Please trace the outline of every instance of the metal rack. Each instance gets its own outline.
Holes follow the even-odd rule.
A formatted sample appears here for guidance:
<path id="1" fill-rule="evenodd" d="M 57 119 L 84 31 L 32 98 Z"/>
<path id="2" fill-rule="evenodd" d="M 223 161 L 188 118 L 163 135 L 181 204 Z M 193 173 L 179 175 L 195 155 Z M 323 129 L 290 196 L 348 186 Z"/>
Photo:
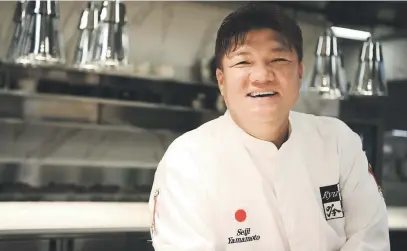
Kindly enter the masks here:
<path id="1" fill-rule="evenodd" d="M 213 84 L 179 81 L 155 77 L 144 77 L 134 74 L 118 72 L 104 72 L 86 71 L 74 68 L 55 66 L 30 66 L 2 63 L 0 67 L 0 97 L 0 117 L 6 117 L 32 119 L 68 121 L 82 122 L 101 125 L 129 125 L 151 129 L 167 129 L 173 131 L 185 131 L 193 128 L 207 120 L 220 115 L 216 109 L 219 93 L 217 86 Z"/>
<path id="2" fill-rule="evenodd" d="M 215 107 L 219 95 L 217 85 L 202 83 L 179 81 L 154 77 L 143 77 L 133 74 L 116 71 L 110 72 L 98 72 L 58 66 L 30 66 L 11 64 L 2 62 L 0 66 L 0 126 L 2 130 L 13 134 L 18 133 L 32 139 L 27 131 L 34 131 L 43 128 L 42 137 L 55 141 L 55 136 L 51 135 L 52 131 L 62 134 L 72 136 L 64 139 L 65 142 L 54 144 L 53 148 L 64 148 L 60 144 L 79 146 L 71 139 L 77 135 L 85 136 L 93 134 L 96 139 L 104 138 L 115 139 L 114 134 L 120 134 L 127 143 L 131 138 L 134 143 L 128 143 L 130 147 L 135 144 L 147 144 L 147 140 L 160 142 L 168 138 L 167 142 L 160 143 L 164 151 L 169 143 L 179 134 L 197 127 L 203 123 L 220 115 Z M 139 168 L 155 168 L 163 152 L 155 153 L 156 158 L 148 161 L 139 161 L 135 158 L 137 154 L 131 153 L 123 148 L 119 149 L 122 154 L 113 154 L 121 158 L 106 159 L 102 156 L 78 156 L 67 158 L 65 153 L 56 158 L 49 154 L 37 156 L 24 152 L 24 145 L 17 146 L 14 141 L 7 141 L 8 148 L 0 153 L 0 164 L 14 164 L 82 166 L 125 167 L 133 166 Z M 149 135 L 155 139 L 150 140 L 134 137 L 135 134 L 142 135 Z M 97 145 L 89 145 L 90 148 L 97 148 Z M 107 150 L 98 151 L 106 154 Z M 123 152 L 129 153 L 123 157 Z M 90 152 L 88 148 L 83 151 Z"/>
<path id="3" fill-rule="evenodd" d="M 24 234 L 0 236 L 0 250 L 13 250 L 36 251 L 90 251 L 99 250 L 110 251 L 123 250 L 146 251 L 152 251 L 154 250 L 149 240 L 151 239 L 149 232 L 129 232 L 121 231 L 119 232 L 109 232 L 97 233 L 87 232 L 63 234 L 54 233 L 42 234 Z"/>
<path id="4" fill-rule="evenodd" d="M 362 144 L 367 156 L 368 160 L 372 167 L 379 184 L 382 180 L 383 152 L 384 122 L 384 115 L 386 98 L 378 97 L 371 98 L 352 98 L 340 102 L 340 113 L 339 118 L 347 124 L 348 126 L 362 137 Z"/>
<path id="5" fill-rule="evenodd" d="M 407 85 L 404 81 L 400 80 L 398 81 L 390 81 L 388 84 L 388 97 L 364 97 L 357 98 L 355 97 L 340 101 L 340 107 L 339 118 L 349 125 L 352 129 L 361 134 L 363 133 L 368 136 L 364 139 L 364 145 L 368 158 L 371 163 L 378 182 L 382 184 L 383 160 L 383 142 L 385 133 L 395 129 L 402 130 L 407 130 L 407 117 L 402 115 L 407 107 L 407 100 L 405 96 L 407 93 Z"/>
<path id="6" fill-rule="evenodd" d="M 219 94 L 216 85 L 211 84 L 179 81 L 154 77 L 144 77 L 133 74 L 120 72 L 96 72 L 58 66 L 30 66 L 2 63 L 0 69 L 0 171 L 2 175 L 0 179 L 0 201 L 38 201 L 81 202 L 85 201 L 102 202 L 146 202 L 151 188 L 154 171 L 169 144 L 180 134 L 195 127 L 221 114 L 215 109 Z"/>

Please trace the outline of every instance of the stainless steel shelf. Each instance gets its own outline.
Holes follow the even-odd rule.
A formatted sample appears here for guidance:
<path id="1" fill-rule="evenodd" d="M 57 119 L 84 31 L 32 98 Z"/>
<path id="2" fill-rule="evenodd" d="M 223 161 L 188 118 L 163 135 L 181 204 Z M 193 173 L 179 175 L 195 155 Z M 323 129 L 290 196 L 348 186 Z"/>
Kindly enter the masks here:
<path id="1" fill-rule="evenodd" d="M 153 162 L 131 161 L 109 160 L 104 160 L 100 161 L 94 160 L 74 159 L 54 158 L 42 158 L 44 159 L 36 158 L 16 158 L 4 156 L 1 156 L 3 154 L 0 154 L 0 165 L 3 164 L 11 164 L 39 166 L 67 166 L 78 167 L 76 166 L 85 167 L 95 167 L 118 168 L 131 168 L 152 169 L 156 169 L 158 163 Z"/>
<path id="2" fill-rule="evenodd" d="M 0 118 L 0 124 L 21 125 L 33 125 L 64 128 L 78 129 L 99 131 L 103 132 L 104 131 L 120 132 L 139 133 L 171 133 L 168 129 L 159 130 L 151 130 L 130 125 L 121 125 L 101 124 L 85 123 L 70 121 L 55 121 L 35 119 L 30 119 L 26 120 L 19 118 L 6 118 L 2 117 L 4 118 Z"/>
<path id="3" fill-rule="evenodd" d="M 215 118 L 221 114 L 216 109 L 216 103 L 219 93 L 216 85 L 181 81 L 156 77 L 142 77 L 132 73 L 116 71 L 108 72 L 95 72 L 61 66 L 28 66 L 3 63 L 0 67 L 0 105 L 0 117 L 11 118 L 21 118 L 25 120 L 60 121 L 76 122 L 101 126 L 112 125 L 120 125 L 152 129 L 167 129 L 173 131 L 184 132 L 192 129 L 211 119 Z"/>
<path id="4" fill-rule="evenodd" d="M 36 166 L 87 167 L 122 168 L 155 169 L 160 159 L 169 145 L 179 134 L 166 130 L 155 130 L 136 127 L 129 125 L 102 125 L 87 123 L 63 121 L 52 121 L 18 118 L 0 118 L 0 164 L 13 164 L 18 166 L 22 165 L 36 167 Z"/>
<path id="5" fill-rule="evenodd" d="M 0 119 L 19 120 L 23 123 L 58 123 L 67 127 L 82 127 L 100 130 L 104 128 L 129 131 L 132 126 L 138 130 L 142 129 L 157 130 L 167 130 L 177 132 L 184 132 L 192 129 L 211 119 L 218 117 L 220 113 L 205 109 L 194 109 L 189 107 L 134 101 L 117 100 L 89 97 L 42 93 L 32 93 L 24 91 L 14 90 L 0 90 Z"/>
<path id="6" fill-rule="evenodd" d="M 157 104 L 144 102 L 132 101 L 115 100 L 109 99 L 95 98 L 74 96 L 53 94 L 34 93 L 30 93 L 25 91 L 0 90 L 0 95 L 5 95 L 19 97 L 34 99 L 47 100 L 52 100 L 69 101 L 79 103 L 102 104 L 114 106 L 119 106 L 139 108 L 159 109 L 163 110 L 178 111 L 197 112 L 206 113 L 212 113 L 214 112 L 207 109 L 195 109 L 186 107 L 171 105 Z"/>
<path id="7" fill-rule="evenodd" d="M 29 70 L 31 74 L 46 78 L 51 78 L 68 79 L 70 74 L 83 74 L 97 76 L 106 76 L 119 77 L 132 78 L 141 80 L 152 81 L 159 81 L 179 85 L 186 85 L 191 86 L 202 87 L 217 90 L 218 86 L 214 83 L 205 82 L 201 82 L 193 80 L 184 80 L 167 77 L 156 75 L 149 75 L 141 74 L 135 71 L 130 70 L 109 70 L 105 69 L 101 70 L 91 69 L 86 69 L 75 67 L 68 65 L 50 65 L 43 65 L 39 64 L 35 65 L 25 64 L 27 65 L 4 62 L 0 62 L 7 67 L 19 68 Z M 93 81 L 90 81 L 90 83 L 94 83 L 96 78 L 92 78 Z"/>

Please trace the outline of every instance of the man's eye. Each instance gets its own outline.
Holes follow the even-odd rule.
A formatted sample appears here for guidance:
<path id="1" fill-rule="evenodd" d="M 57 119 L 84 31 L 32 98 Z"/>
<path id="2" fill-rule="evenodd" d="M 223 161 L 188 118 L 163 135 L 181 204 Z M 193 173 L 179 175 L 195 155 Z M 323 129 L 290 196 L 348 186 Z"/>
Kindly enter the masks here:
<path id="1" fill-rule="evenodd" d="M 240 62 L 234 65 L 245 65 L 250 63 L 246 61 L 242 61 Z"/>
<path id="2" fill-rule="evenodd" d="M 289 60 L 282 58 L 275 58 L 277 59 L 273 59 L 272 62 L 286 62 Z"/>

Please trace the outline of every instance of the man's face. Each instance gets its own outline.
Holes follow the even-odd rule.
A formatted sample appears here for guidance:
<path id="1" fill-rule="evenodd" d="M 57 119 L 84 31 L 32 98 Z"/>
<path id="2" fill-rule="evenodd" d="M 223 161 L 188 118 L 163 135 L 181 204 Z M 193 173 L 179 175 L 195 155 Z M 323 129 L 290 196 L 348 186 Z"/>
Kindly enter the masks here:
<path id="1" fill-rule="evenodd" d="M 222 63 L 222 70 L 218 69 L 216 73 L 219 86 L 221 93 L 230 112 L 237 116 L 239 120 L 253 120 L 261 122 L 270 122 L 282 119 L 287 116 L 297 100 L 299 93 L 303 71 L 302 63 L 298 61 L 297 55 L 294 49 L 292 51 L 282 43 L 278 33 L 270 29 L 261 29 L 248 32 L 245 43 L 230 53 L 224 56 Z"/>

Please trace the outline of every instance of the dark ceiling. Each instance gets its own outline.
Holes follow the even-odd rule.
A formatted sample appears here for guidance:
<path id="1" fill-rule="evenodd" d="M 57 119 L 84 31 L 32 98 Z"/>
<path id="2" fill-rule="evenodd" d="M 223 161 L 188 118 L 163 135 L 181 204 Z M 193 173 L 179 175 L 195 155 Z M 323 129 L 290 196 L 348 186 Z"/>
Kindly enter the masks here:
<path id="1" fill-rule="evenodd" d="M 282 7 L 313 14 L 323 15 L 334 25 L 339 25 L 362 26 L 373 27 L 381 25 L 385 25 L 402 29 L 407 28 L 407 2 L 369 1 L 315 1 L 311 2 L 287 1 L 274 1 L 269 3 L 279 4 Z M 217 5 L 229 5 L 236 7 L 246 2 L 215 1 Z"/>
<path id="2" fill-rule="evenodd" d="M 300 10 L 311 13 L 316 13 L 324 15 L 327 19 L 335 25 L 355 25 L 370 26 L 372 27 L 380 25 L 386 25 L 398 28 L 407 28 L 407 17 L 406 13 L 407 7 L 407 2 L 402 2 L 356 1 L 331 1 L 309 2 L 291 2 L 287 1 L 285 2 L 277 2 L 280 6 Z"/>

